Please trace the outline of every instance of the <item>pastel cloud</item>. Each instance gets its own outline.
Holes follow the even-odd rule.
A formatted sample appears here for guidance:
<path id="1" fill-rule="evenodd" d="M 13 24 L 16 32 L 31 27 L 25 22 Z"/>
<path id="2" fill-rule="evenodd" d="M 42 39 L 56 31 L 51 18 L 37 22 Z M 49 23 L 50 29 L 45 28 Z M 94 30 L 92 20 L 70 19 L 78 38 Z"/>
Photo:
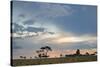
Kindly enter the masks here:
<path id="1" fill-rule="evenodd" d="M 79 43 L 90 44 L 93 45 L 91 44 L 96 44 L 97 42 L 97 36 L 89 34 L 79 35 L 77 35 L 73 33 L 68 32 L 67 34 L 67 32 L 59 33 L 50 34 L 49 32 L 41 32 L 39 36 L 37 37 L 42 41 L 40 42 L 45 42 L 49 44 L 63 45 L 67 45 L 71 44 L 75 45 L 73 44 Z"/>
<path id="2" fill-rule="evenodd" d="M 34 32 L 30 32 L 26 31 L 25 33 L 25 31 L 21 34 L 23 35 L 21 35 L 17 33 L 13 33 L 13 37 L 18 37 L 22 38 L 29 37 L 32 41 L 33 39 L 33 45 L 35 41 L 36 42 L 45 43 L 51 44 L 60 45 L 66 45 L 73 44 L 73 45 L 77 43 L 92 44 L 90 45 L 96 44 L 97 40 L 97 37 L 94 35 L 89 34 L 79 35 L 80 36 L 73 34 L 75 33 L 69 33 L 71 34 L 64 32 L 66 33 L 59 33 L 51 32 L 51 33 L 47 31 L 46 32 L 42 31 Z M 52 33 L 54 34 L 51 34 Z"/>
<path id="3" fill-rule="evenodd" d="M 54 40 L 51 41 L 62 44 L 64 43 L 68 44 L 66 43 L 72 43 L 85 42 L 91 43 L 95 41 L 96 41 L 97 37 L 96 39 L 96 36 L 87 36 L 84 35 L 80 36 L 69 36 L 65 37 L 67 36 L 59 37 L 58 37 Z"/>

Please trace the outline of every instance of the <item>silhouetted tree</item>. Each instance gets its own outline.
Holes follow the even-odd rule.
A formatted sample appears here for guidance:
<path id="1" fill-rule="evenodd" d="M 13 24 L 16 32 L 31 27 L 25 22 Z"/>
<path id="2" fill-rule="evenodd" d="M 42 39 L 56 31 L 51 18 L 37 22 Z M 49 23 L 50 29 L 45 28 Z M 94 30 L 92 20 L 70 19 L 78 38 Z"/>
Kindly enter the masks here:
<path id="1" fill-rule="evenodd" d="M 97 52 L 92 53 L 94 54 L 90 54 L 93 55 L 97 55 Z"/>
<path id="2" fill-rule="evenodd" d="M 23 59 L 23 56 L 20 56 L 21 59 Z"/>
<path id="3" fill-rule="evenodd" d="M 38 54 L 38 58 L 41 58 L 41 52 L 42 51 L 38 50 L 35 52 Z M 35 58 L 37 58 L 36 55 Z"/>
<path id="4" fill-rule="evenodd" d="M 47 56 L 48 51 L 52 51 L 51 47 L 47 46 L 46 46 L 39 48 L 43 50 L 41 51 L 46 51 L 45 54 Z"/>
<path id="5" fill-rule="evenodd" d="M 43 56 L 40 54 L 38 54 L 38 57 L 41 58 Z"/>
<path id="6" fill-rule="evenodd" d="M 77 48 L 76 55 L 80 55 L 80 50 L 78 49 Z"/>
<path id="7" fill-rule="evenodd" d="M 25 59 L 26 59 L 26 56 L 22 57 Z"/>
<path id="8" fill-rule="evenodd" d="M 90 55 L 94 55 L 96 54 L 92 54 Z"/>
<path id="9" fill-rule="evenodd" d="M 32 59 L 32 57 L 29 58 Z"/>
<path id="10" fill-rule="evenodd" d="M 88 51 L 87 53 L 86 51 L 86 55 L 89 55 Z"/>
<path id="11" fill-rule="evenodd" d="M 35 59 L 37 59 L 37 56 L 34 56 Z"/>
<path id="12" fill-rule="evenodd" d="M 26 56 L 20 56 L 21 59 L 26 59 Z"/>
<path id="13" fill-rule="evenodd" d="M 49 52 L 47 51 L 52 51 L 51 47 L 47 46 L 43 46 L 45 47 L 41 47 L 39 51 L 38 49 L 36 52 L 37 53 L 39 58 L 41 58 L 46 57 L 44 58 L 49 57 L 47 53 Z"/>
<path id="14" fill-rule="evenodd" d="M 97 55 L 97 52 L 94 52 L 95 55 Z"/>
<path id="15" fill-rule="evenodd" d="M 60 53 L 60 57 L 63 57 L 62 53 L 61 55 Z"/>

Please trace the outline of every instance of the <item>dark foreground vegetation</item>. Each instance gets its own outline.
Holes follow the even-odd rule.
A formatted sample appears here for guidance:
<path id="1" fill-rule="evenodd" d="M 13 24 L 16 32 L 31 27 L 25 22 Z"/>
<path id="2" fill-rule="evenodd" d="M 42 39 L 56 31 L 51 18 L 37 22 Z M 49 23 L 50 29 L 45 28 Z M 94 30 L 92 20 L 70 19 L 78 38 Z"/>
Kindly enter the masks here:
<path id="1" fill-rule="evenodd" d="M 42 59 L 44 58 L 38 59 L 16 59 L 12 60 L 12 66 L 19 66 L 30 65 L 34 65 L 47 64 L 52 64 L 63 63 L 67 63 L 80 62 L 84 62 L 97 61 L 97 56 L 94 56 L 91 55 L 87 56 L 69 56 L 58 58 L 46 58 Z"/>

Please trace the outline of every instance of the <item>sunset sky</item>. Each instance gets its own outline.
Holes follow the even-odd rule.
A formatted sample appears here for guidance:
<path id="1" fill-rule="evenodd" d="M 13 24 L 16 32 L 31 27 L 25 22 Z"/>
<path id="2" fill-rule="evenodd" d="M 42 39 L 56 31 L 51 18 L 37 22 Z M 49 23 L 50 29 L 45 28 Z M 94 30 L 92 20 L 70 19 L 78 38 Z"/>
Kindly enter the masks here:
<path id="1" fill-rule="evenodd" d="M 44 46 L 49 46 L 54 50 L 48 54 L 50 54 L 50 56 L 55 57 L 59 55 L 60 53 L 65 54 L 70 54 L 75 53 L 76 48 L 77 49 L 81 49 L 82 51 L 80 52 L 84 54 L 86 51 L 90 53 L 95 52 L 97 48 L 97 7 L 95 6 L 83 5 L 65 4 L 50 3 L 36 2 L 27 2 L 17 1 L 13 1 L 12 6 L 12 34 L 13 40 L 12 39 L 13 52 L 13 58 L 19 58 L 19 56 L 23 55 L 28 57 L 32 56 L 33 58 L 36 54 L 35 51 Z"/>

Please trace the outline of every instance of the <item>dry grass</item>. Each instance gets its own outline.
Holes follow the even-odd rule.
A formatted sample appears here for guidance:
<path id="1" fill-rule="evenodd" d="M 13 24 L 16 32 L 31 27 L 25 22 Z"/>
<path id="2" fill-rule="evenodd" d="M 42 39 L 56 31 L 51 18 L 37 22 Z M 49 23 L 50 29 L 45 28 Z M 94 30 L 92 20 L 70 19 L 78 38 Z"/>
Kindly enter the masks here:
<path id="1" fill-rule="evenodd" d="M 14 66 L 18 66 L 31 65 L 35 65 L 48 64 L 53 64 L 62 63 L 66 63 L 79 62 L 86 62 L 93 61 L 97 61 L 97 56 L 73 56 L 75 57 L 71 57 L 57 58 L 52 58 L 38 59 L 18 59 L 12 60 L 12 64 L 10 65 Z"/>

